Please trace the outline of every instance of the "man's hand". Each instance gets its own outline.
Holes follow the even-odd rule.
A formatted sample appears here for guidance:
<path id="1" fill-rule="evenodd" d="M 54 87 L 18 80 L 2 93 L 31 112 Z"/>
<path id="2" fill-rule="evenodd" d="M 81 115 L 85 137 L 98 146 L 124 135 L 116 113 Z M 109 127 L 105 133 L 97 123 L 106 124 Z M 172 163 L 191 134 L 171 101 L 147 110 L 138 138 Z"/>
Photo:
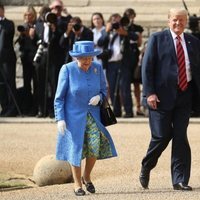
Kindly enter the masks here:
<path id="1" fill-rule="evenodd" d="M 116 31 L 119 35 L 126 36 L 128 35 L 128 33 L 124 28 L 120 26 L 118 30 L 117 28 Z"/>
<path id="2" fill-rule="evenodd" d="M 157 96 L 156 94 L 154 94 L 150 95 L 147 99 L 147 102 L 149 106 L 153 109 L 157 109 L 157 103 L 160 102 L 160 101 Z"/>

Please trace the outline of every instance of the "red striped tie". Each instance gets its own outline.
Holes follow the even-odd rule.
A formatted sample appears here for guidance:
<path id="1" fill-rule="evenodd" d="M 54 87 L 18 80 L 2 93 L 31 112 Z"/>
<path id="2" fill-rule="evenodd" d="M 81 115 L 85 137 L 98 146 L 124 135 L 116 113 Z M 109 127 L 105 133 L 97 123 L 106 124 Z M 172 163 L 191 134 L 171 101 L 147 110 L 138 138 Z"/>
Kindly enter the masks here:
<path id="1" fill-rule="evenodd" d="M 175 38 L 177 39 L 176 43 L 177 51 L 178 69 L 179 72 L 178 73 L 179 84 L 178 84 L 180 89 L 183 91 L 186 90 L 188 85 L 187 80 L 186 72 L 185 59 L 184 52 L 181 42 L 181 38 L 182 37 L 178 36 Z"/>

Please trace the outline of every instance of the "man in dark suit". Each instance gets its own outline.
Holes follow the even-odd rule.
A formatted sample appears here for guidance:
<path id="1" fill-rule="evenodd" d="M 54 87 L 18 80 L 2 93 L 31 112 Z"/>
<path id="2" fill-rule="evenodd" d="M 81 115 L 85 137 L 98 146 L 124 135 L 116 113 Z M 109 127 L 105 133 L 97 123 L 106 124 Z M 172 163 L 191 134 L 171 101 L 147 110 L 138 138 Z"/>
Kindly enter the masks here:
<path id="1" fill-rule="evenodd" d="M 131 45 L 131 43 L 138 40 L 138 34 L 134 31 L 130 29 L 130 22 L 127 16 L 122 17 L 117 13 L 115 13 L 110 16 L 108 23 L 106 25 L 106 31 L 102 32 L 102 36 L 99 38 L 98 45 L 104 47 L 104 52 L 107 52 L 107 56 L 102 60 L 105 64 L 106 68 L 106 74 L 109 86 L 110 96 L 115 116 L 120 118 L 122 115 L 122 105 L 123 105 L 125 113 L 123 116 L 125 118 L 131 118 L 134 116 L 133 111 L 133 105 L 131 91 L 131 82 L 132 76 L 131 71 L 132 73 L 131 67 L 134 59 L 133 52 Z"/>
<path id="2" fill-rule="evenodd" d="M 43 6 L 40 11 L 40 15 L 36 23 L 36 35 L 37 35 L 41 45 L 37 46 L 40 53 L 40 50 L 39 46 L 43 47 L 41 52 L 43 52 L 41 56 L 41 53 L 35 55 L 39 55 L 38 59 L 35 59 L 36 71 L 38 82 L 38 86 L 37 90 L 38 96 L 38 113 L 37 117 L 46 117 L 48 114 L 50 117 L 54 117 L 53 108 L 53 101 L 57 85 L 58 75 L 59 71 L 61 67 L 65 62 L 66 54 L 67 54 L 65 46 L 61 44 L 60 40 L 64 33 L 67 27 L 68 22 L 71 18 L 71 15 L 68 15 L 68 17 L 61 16 L 61 12 L 63 8 L 61 1 L 54 1 L 51 6 L 51 10 L 48 6 Z"/>
<path id="3" fill-rule="evenodd" d="M 13 21 L 6 19 L 4 15 L 4 6 L 0 4 L 0 102 L 2 110 L 1 111 L 0 116 L 8 117 L 12 116 L 16 116 L 17 113 L 16 110 L 14 102 L 16 101 L 16 84 L 15 80 L 16 74 L 16 57 L 13 46 L 13 39 L 15 30 Z"/>
<path id="4" fill-rule="evenodd" d="M 140 176 L 140 182 L 143 188 L 147 189 L 149 184 L 150 172 L 156 165 L 160 156 L 172 139 L 171 170 L 172 182 L 174 190 L 193 190 L 188 184 L 190 176 L 191 164 L 191 152 L 187 136 L 187 129 L 191 111 L 193 86 L 194 88 L 195 85 L 200 93 L 200 41 L 191 35 L 183 33 L 185 27 L 187 23 L 187 11 L 182 9 L 170 9 L 168 17 L 168 21 L 169 29 L 154 34 L 150 37 L 144 57 L 142 65 L 142 76 L 144 97 L 149 108 L 149 120 L 151 132 L 151 139 L 147 153 L 142 162 L 142 166 Z M 183 74 L 178 74 L 180 70 Z"/>
<path id="5" fill-rule="evenodd" d="M 82 41 L 84 40 L 93 41 L 93 33 L 90 29 L 83 25 L 81 18 L 76 16 L 71 18 L 69 23 L 68 24 L 67 28 L 64 34 L 61 38 L 60 40 L 60 44 L 66 49 L 66 52 L 68 52 L 73 49 L 73 44 L 77 41 Z M 68 54 L 67 53 L 66 59 L 66 63 L 70 62 L 72 61 L 72 57 Z"/>

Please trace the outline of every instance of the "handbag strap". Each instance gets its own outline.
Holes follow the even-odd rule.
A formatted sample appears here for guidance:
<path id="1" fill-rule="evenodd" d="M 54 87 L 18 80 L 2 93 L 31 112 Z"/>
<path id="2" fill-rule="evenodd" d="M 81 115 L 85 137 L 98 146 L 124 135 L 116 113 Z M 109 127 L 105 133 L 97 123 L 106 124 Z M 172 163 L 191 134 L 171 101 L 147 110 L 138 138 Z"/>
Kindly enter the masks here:
<path id="1" fill-rule="evenodd" d="M 102 99 L 101 106 L 103 103 L 104 108 L 109 108 L 110 106 L 110 105 L 106 96 L 102 93 Z"/>

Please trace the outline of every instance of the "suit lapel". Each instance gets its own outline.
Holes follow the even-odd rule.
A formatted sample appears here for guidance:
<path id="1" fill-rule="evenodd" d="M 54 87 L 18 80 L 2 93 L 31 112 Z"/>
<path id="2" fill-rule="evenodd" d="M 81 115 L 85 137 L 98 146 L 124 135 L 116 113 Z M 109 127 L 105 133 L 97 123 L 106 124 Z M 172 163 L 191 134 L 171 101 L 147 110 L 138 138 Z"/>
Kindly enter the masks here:
<path id="1" fill-rule="evenodd" d="M 168 30 L 170 29 L 166 30 L 166 37 L 165 35 L 166 39 L 167 45 L 169 48 L 169 52 L 170 52 L 172 56 L 175 61 L 176 62 L 177 62 L 177 58 L 175 48 L 174 43 L 170 30 Z"/>

